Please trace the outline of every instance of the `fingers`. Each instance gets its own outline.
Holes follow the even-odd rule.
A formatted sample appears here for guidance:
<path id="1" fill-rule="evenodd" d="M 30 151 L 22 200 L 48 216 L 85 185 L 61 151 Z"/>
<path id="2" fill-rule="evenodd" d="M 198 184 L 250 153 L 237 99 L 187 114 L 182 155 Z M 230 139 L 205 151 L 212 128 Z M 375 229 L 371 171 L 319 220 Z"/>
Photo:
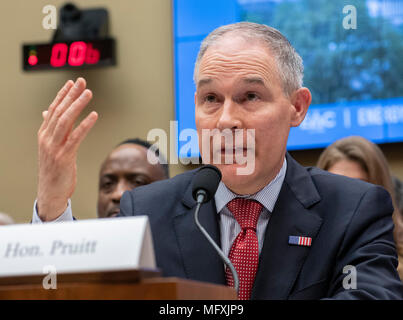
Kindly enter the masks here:
<path id="1" fill-rule="evenodd" d="M 86 85 L 84 78 L 78 78 L 76 82 L 68 81 L 65 85 L 59 92 L 47 111 L 42 112 L 44 120 L 38 135 L 39 166 L 38 191 L 38 205 L 40 204 L 41 213 L 45 220 L 52 220 L 56 218 L 55 213 L 57 214 L 64 208 L 67 198 L 71 196 L 74 191 L 76 183 L 76 155 L 80 144 L 94 125 L 98 117 L 97 112 L 92 112 L 73 130 L 74 124 L 82 111 L 87 105 L 92 97 L 92 91 L 85 89 Z"/>
<path id="2" fill-rule="evenodd" d="M 88 104 L 92 97 L 92 92 L 86 88 L 81 94 L 66 110 L 59 118 L 55 129 L 53 135 L 53 140 L 57 145 L 68 139 L 68 135 L 71 134 L 71 131 L 76 120 L 82 111 Z"/>
<path id="3" fill-rule="evenodd" d="M 74 129 L 66 143 L 66 152 L 77 152 L 78 148 L 91 129 L 94 125 L 98 118 L 98 114 L 94 111 L 93 111 Z"/>
<path id="4" fill-rule="evenodd" d="M 53 113 L 55 109 L 65 97 L 72 87 L 73 87 L 74 83 L 72 80 L 68 80 L 65 84 L 60 90 L 53 101 L 50 105 L 48 109 L 49 116 L 51 116 Z M 44 121 L 41 126 L 40 130 L 42 130 L 46 128 L 49 122 L 49 120 L 44 117 Z"/>
<path id="5" fill-rule="evenodd" d="M 85 79 L 79 77 L 75 83 L 71 80 L 67 81 L 63 87 L 59 92 L 47 111 L 41 112 L 44 120 L 38 134 L 39 140 L 39 145 L 55 146 L 62 145 L 67 149 L 73 150 L 77 151 L 78 147 L 95 123 L 98 117 L 97 113 L 93 112 L 86 117 L 74 131 L 72 131 L 75 122 L 83 110 L 92 98 L 92 91 L 85 89 L 86 85 Z"/>
<path id="6" fill-rule="evenodd" d="M 47 128 L 46 128 L 49 133 L 52 134 L 60 118 L 63 114 L 81 94 L 85 90 L 86 84 L 85 80 L 82 78 L 78 78 L 74 85 L 68 92 L 61 101 L 55 108 L 52 114 L 49 114 L 47 118 L 49 122 Z"/>

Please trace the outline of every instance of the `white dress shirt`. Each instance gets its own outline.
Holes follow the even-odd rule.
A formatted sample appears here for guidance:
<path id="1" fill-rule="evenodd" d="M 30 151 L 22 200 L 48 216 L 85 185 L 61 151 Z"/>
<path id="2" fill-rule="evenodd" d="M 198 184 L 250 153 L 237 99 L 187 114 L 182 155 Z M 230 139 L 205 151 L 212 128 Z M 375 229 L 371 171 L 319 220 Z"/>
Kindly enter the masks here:
<path id="1" fill-rule="evenodd" d="M 241 230 L 240 226 L 226 205 L 235 198 L 244 198 L 256 200 L 263 205 L 262 211 L 257 222 L 257 233 L 259 249 L 259 255 L 263 246 L 264 237 L 267 225 L 281 189 L 286 174 L 287 164 L 285 157 L 284 160 L 283 165 L 276 177 L 260 191 L 252 195 L 238 195 L 229 190 L 224 183 L 220 182 L 215 197 L 216 208 L 219 215 L 219 222 L 221 237 L 221 248 L 227 257 L 235 239 Z"/>
<path id="2" fill-rule="evenodd" d="M 49 222 L 58 222 L 69 221 L 73 221 L 73 218 L 71 206 L 71 201 L 69 198 L 67 207 L 63 214 L 56 219 Z M 36 199 L 34 203 L 33 212 L 32 223 L 44 223 L 40 218 L 37 212 L 37 201 Z"/>

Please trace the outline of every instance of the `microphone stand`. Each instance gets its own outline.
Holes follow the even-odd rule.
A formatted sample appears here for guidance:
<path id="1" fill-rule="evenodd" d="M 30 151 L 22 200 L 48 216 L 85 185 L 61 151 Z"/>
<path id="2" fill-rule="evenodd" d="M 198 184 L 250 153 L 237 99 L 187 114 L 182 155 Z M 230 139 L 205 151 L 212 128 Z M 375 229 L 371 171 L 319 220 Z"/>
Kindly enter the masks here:
<path id="1" fill-rule="evenodd" d="M 236 290 L 238 297 L 239 295 L 239 281 L 237 273 L 233 265 L 229 259 L 224 254 L 207 232 L 201 225 L 198 219 L 198 214 L 202 203 L 207 195 L 205 191 L 203 190 L 199 190 L 197 194 L 197 205 L 196 207 L 194 216 L 195 222 L 197 226 L 202 233 L 214 248 L 217 252 L 221 258 L 230 270 L 232 274 L 234 281 L 234 286 Z"/>

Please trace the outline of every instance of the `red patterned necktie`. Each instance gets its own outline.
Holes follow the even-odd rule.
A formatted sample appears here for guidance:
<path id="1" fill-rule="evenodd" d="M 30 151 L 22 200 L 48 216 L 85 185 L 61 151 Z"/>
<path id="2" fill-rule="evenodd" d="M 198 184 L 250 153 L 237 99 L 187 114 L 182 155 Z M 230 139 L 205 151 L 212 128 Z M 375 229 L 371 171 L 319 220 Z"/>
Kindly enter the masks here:
<path id="1" fill-rule="evenodd" d="M 239 300 L 248 300 L 250 297 L 258 266 L 259 253 L 258 240 L 256 232 L 257 222 L 262 209 L 262 205 L 258 201 L 241 198 L 235 198 L 227 204 L 228 209 L 230 210 L 241 227 L 241 231 L 236 238 L 232 246 L 229 254 L 229 258 L 233 264 L 237 272 L 239 279 Z M 229 286 L 234 286 L 234 281 L 229 268 L 227 266 L 226 271 L 226 279 Z"/>

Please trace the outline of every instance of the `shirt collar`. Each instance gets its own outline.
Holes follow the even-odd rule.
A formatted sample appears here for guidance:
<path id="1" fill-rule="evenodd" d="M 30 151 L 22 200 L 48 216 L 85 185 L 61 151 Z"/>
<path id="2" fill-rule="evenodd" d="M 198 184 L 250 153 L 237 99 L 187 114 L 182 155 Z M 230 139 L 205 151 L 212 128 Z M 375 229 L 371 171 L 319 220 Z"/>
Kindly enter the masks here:
<path id="1" fill-rule="evenodd" d="M 276 177 L 260 191 L 252 195 L 238 195 L 229 190 L 221 180 L 215 195 L 215 200 L 217 212 L 218 213 L 232 200 L 237 197 L 245 198 L 249 199 L 253 199 L 259 202 L 271 213 L 277 200 L 280 190 L 284 180 L 287 167 L 287 162 L 285 158 L 282 167 Z"/>

